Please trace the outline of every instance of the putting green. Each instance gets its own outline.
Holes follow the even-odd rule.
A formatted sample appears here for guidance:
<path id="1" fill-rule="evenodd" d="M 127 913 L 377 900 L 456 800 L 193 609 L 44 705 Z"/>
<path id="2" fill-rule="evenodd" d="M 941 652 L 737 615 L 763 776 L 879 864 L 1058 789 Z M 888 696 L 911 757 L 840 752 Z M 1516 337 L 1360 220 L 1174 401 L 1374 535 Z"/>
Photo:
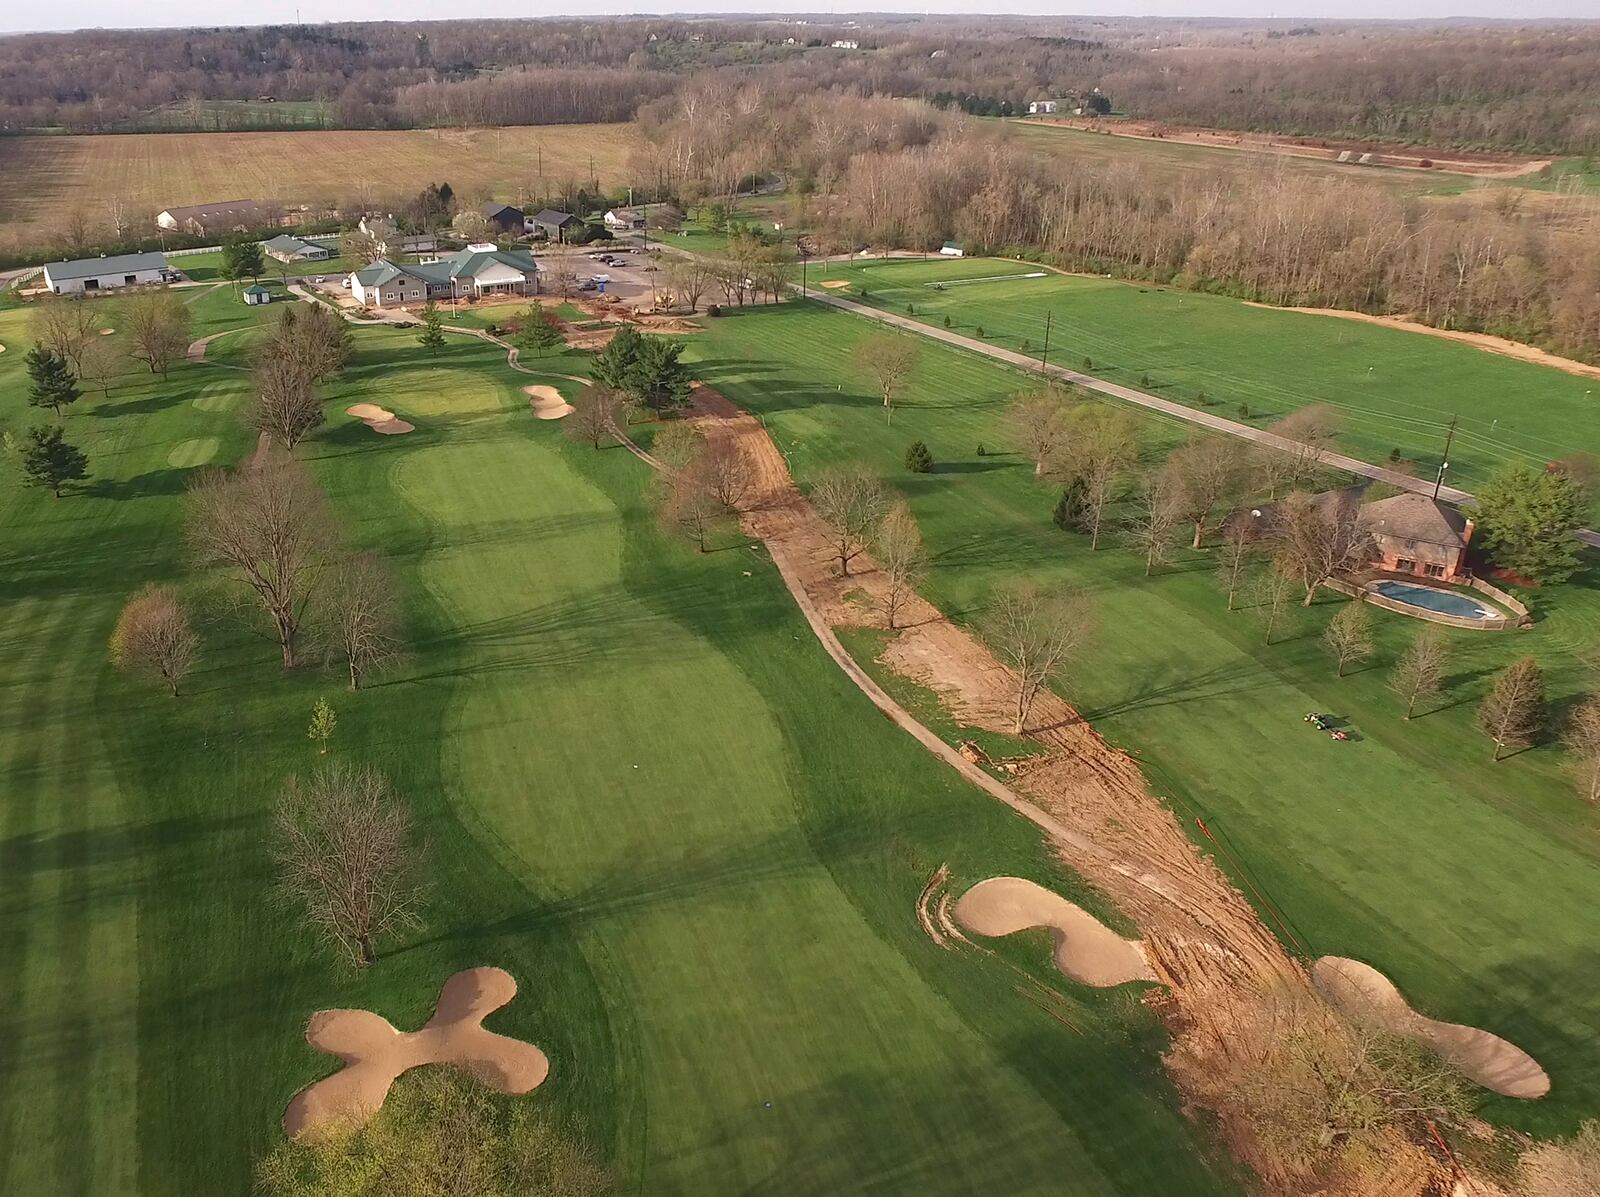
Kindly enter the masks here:
<path id="1" fill-rule="evenodd" d="M 230 410 L 237 405 L 244 394 L 244 386 L 238 382 L 229 380 L 210 383 L 191 401 L 193 406 L 201 411 L 218 412 Z"/>
<path id="2" fill-rule="evenodd" d="M 185 440 L 173 446 L 167 456 L 168 465 L 179 468 L 190 468 L 205 464 L 215 457 L 220 444 L 217 437 L 202 437 Z"/>

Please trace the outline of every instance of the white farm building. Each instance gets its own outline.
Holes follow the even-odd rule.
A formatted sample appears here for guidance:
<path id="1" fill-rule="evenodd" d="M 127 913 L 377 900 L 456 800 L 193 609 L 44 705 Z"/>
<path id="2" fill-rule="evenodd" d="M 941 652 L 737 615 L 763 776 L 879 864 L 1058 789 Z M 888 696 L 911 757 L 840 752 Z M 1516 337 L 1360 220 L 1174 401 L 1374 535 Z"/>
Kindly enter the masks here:
<path id="1" fill-rule="evenodd" d="M 44 267 L 44 278 L 47 287 L 56 294 L 81 294 L 132 286 L 157 284 L 166 281 L 169 271 L 165 255 L 160 252 L 143 253 L 47 263 Z"/>

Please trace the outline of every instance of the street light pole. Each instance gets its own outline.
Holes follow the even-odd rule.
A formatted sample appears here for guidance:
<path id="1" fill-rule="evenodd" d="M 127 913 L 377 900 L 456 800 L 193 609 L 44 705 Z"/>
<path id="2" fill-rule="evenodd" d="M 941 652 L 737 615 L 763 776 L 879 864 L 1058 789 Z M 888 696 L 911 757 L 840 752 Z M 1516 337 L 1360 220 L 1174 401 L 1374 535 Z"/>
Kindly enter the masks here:
<path id="1" fill-rule="evenodd" d="M 1041 367 L 1045 369 L 1048 365 L 1048 356 L 1050 335 L 1052 323 L 1053 312 L 1047 309 L 1046 323 L 1043 348 L 1041 356 Z"/>

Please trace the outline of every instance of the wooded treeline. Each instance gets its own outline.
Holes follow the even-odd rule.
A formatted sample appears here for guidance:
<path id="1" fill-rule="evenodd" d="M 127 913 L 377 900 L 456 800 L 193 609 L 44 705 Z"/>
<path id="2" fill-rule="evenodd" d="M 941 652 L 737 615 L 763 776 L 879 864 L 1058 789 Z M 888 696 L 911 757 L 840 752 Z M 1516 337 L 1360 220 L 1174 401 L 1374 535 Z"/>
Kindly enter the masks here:
<path id="1" fill-rule="evenodd" d="M 1432 23 L 1112 20 L 877 16 L 835 25 L 768 20 L 690 22 L 661 17 L 546 21 L 459 21 L 197 30 L 87 31 L 0 39 L 0 131 L 49 128 L 71 132 L 232 127 L 202 101 L 317 101 L 317 122 L 345 128 L 392 128 L 442 124 L 538 124 L 626 119 L 638 104 L 657 98 L 686 79 L 717 72 L 779 92 L 798 84 L 859 95 L 933 99 L 979 112 L 1024 111 L 1032 98 L 1086 95 L 1098 86 L 1119 109 L 1141 117 L 1221 127 L 1486 149 L 1577 154 L 1600 153 L 1600 27 L 1593 23 Z M 248 112 L 250 126 L 305 126 L 307 113 L 262 105 Z M 830 49 L 833 40 L 858 42 L 858 50 Z"/>
<path id="2" fill-rule="evenodd" d="M 1169 175 L 1135 161 L 1041 160 L 1010 143 L 1002 130 L 910 101 L 862 101 L 839 95 L 770 94 L 713 79 L 643 109 L 640 119 L 648 142 L 636 173 L 664 177 L 681 195 L 728 195 L 738 179 L 771 170 L 787 174 L 806 208 L 794 221 L 822 231 L 822 250 L 840 251 L 867 245 L 932 250 L 947 238 L 959 238 L 968 251 L 1039 256 L 1067 268 L 1147 278 L 1274 303 L 1408 314 L 1439 327 L 1492 332 L 1588 360 L 1600 359 L 1600 246 L 1586 222 L 1566 219 L 1560 205 L 1523 206 L 1514 192 L 1412 200 L 1361 180 L 1332 183 L 1263 163 L 1257 172 L 1197 172 L 1175 189 Z"/>

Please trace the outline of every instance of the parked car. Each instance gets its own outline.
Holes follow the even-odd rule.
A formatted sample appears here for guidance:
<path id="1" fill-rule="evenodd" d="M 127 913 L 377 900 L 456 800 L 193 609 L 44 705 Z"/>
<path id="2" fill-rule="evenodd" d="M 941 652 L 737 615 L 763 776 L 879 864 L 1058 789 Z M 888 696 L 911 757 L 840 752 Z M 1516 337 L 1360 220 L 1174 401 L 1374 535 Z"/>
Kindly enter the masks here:
<path id="1" fill-rule="evenodd" d="M 593 280 L 584 280 L 578 285 L 578 290 L 584 292 L 595 291 L 599 288 Z"/>

